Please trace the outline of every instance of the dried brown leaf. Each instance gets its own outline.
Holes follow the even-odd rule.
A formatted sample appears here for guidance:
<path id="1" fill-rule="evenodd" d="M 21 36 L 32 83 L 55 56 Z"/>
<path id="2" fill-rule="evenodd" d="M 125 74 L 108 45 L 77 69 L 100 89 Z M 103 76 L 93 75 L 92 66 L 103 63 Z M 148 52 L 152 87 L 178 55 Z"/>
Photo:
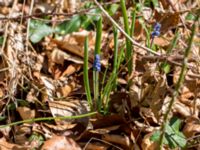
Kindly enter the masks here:
<path id="1" fill-rule="evenodd" d="M 186 125 L 184 127 L 183 131 L 184 135 L 188 138 L 193 136 L 197 134 L 200 134 L 200 122 L 199 118 L 194 117 L 190 116 L 186 119 Z"/>
<path id="2" fill-rule="evenodd" d="M 87 102 L 82 101 L 78 100 L 71 100 L 69 101 L 49 101 L 49 104 L 48 102 L 52 115 L 54 116 L 52 117 L 67 116 L 72 116 L 79 115 L 87 113 L 88 109 Z M 84 124 L 85 125 L 87 125 L 88 121 L 88 118 L 81 118 L 76 121 L 78 121 Z M 68 120 L 70 119 L 63 121 L 56 120 L 57 123 L 59 123 L 63 124 L 64 122 L 67 123 L 67 122 L 69 123 L 75 120 Z"/>
<path id="3" fill-rule="evenodd" d="M 30 149 L 30 147 L 22 146 L 15 144 L 14 144 L 7 142 L 5 138 L 1 138 L 0 141 L 0 146 L 1 150 L 17 150 L 15 149 L 20 150 L 25 150 Z"/>
<path id="4" fill-rule="evenodd" d="M 26 107 L 18 107 L 17 110 L 18 111 L 20 115 L 23 120 L 30 119 L 36 118 L 35 117 L 36 113 L 34 109 L 32 111 L 30 108 Z"/>
<path id="5" fill-rule="evenodd" d="M 78 144 L 72 139 L 67 137 L 61 136 L 53 136 L 52 138 L 44 142 L 43 146 L 42 146 L 41 150 L 81 150 L 80 146 L 78 146 Z"/>
<path id="6" fill-rule="evenodd" d="M 108 142 L 110 142 L 116 144 L 122 145 L 124 147 L 129 148 L 131 146 L 130 139 L 126 136 L 117 135 L 111 134 L 113 135 L 109 134 L 105 134 L 102 136 L 102 140 L 104 140 Z"/>

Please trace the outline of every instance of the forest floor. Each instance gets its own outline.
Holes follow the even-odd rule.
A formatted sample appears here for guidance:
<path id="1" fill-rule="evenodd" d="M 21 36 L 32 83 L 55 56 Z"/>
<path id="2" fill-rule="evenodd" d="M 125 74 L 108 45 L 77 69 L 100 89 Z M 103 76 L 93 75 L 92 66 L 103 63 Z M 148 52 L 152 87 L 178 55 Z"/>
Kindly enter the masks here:
<path id="1" fill-rule="evenodd" d="M 200 0 L 194 0 L 100 0 L 90 0 L 86 1 L 76 0 L 0 0 L 0 150 L 7 150 L 32 150 L 36 149 L 49 150 L 118 150 L 159 150 L 181 149 L 196 150 L 200 149 L 200 18 Z"/>

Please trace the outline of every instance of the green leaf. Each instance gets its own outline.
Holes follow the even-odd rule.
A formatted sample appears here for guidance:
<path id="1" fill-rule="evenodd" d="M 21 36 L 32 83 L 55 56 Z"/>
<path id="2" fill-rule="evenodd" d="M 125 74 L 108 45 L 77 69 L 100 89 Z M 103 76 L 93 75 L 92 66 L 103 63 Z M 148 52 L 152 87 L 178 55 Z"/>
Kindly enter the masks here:
<path id="1" fill-rule="evenodd" d="M 174 117 L 170 120 L 170 124 L 168 125 L 172 126 L 170 127 L 174 129 L 174 131 L 178 131 L 178 133 L 180 128 L 181 122 L 181 120 L 179 118 L 175 117 Z"/>
<path id="2" fill-rule="evenodd" d="M 185 137 L 184 134 L 179 131 L 181 124 L 181 120 L 179 118 L 175 117 L 173 117 L 170 121 L 169 126 L 167 123 L 166 128 L 166 136 L 167 140 L 169 143 L 170 148 L 175 148 L 179 146 L 179 147 L 183 148 L 185 147 L 187 142 Z"/>
<path id="3" fill-rule="evenodd" d="M 181 132 L 177 133 L 172 137 L 179 147 L 184 148 L 186 145 L 187 144 L 187 141 L 183 134 L 181 133 L 181 134 L 179 134 Z M 182 134 L 182 135 L 181 135 Z"/>
<path id="4" fill-rule="evenodd" d="M 118 11 L 119 5 L 118 4 L 112 4 L 108 6 L 107 11 L 111 17 L 112 16 L 116 13 L 117 9 Z"/>
<path id="5" fill-rule="evenodd" d="M 188 13 L 186 17 L 184 18 L 187 20 L 195 20 L 195 16 L 191 13 Z"/>
<path id="6" fill-rule="evenodd" d="M 2 121 L 6 119 L 8 117 L 4 116 L 0 116 L 0 121 Z"/>
<path id="7" fill-rule="evenodd" d="M 165 136 L 167 142 L 166 145 L 167 145 L 171 148 L 176 148 L 178 146 L 177 143 L 173 138 L 173 136 L 176 134 L 172 133 L 170 134 L 166 133 Z"/>
<path id="8" fill-rule="evenodd" d="M 38 145 L 38 147 L 42 145 L 44 141 L 44 137 L 40 134 L 35 132 L 33 132 L 29 138 L 29 142 L 32 142 L 33 141 L 38 143 L 37 147 Z"/>
<path id="9" fill-rule="evenodd" d="M 154 7 L 158 7 L 159 6 L 158 1 L 159 0 L 152 0 L 152 2 L 154 6 Z"/>
<path id="10" fill-rule="evenodd" d="M 166 63 L 162 63 L 161 66 L 162 69 L 166 74 L 170 72 L 171 67 L 170 64 Z"/>
<path id="11" fill-rule="evenodd" d="M 32 43 L 37 43 L 41 41 L 42 39 L 43 38 L 48 35 L 52 33 L 53 33 L 53 29 L 44 23 L 44 22 L 36 20 L 31 20 L 30 25 L 29 33 L 29 37 Z"/>
<path id="12" fill-rule="evenodd" d="M 71 20 L 67 21 L 65 21 L 56 27 L 55 30 L 56 32 L 62 34 L 66 34 L 76 31 L 80 28 L 81 24 L 81 19 L 80 15 L 76 15 L 72 17 Z"/>
<path id="13" fill-rule="evenodd" d="M 160 137 L 160 131 L 155 131 L 151 137 L 150 136 L 150 141 L 158 141 Z"/>
<path id="14" fill-rule="evenodd" d="M 3 41 L 4 37 L 2 36 L 0 36 L 0 45 L 4 44 L 3 43 Z"/>
<path id="15" fill-rule="evenodd" d="M 97 22 L 100 18 L 100 15 L 90 15 L 86 14 L 88 15 L 82 15 L 81 18 L 82 24 L 81 22 L 81 27 L 87 29 L 90 25 L 94 25 L 96 20 Z M 93 9 L 89 11 L 89 14 L 100 14 L 101 10 L 100 12 L 100 9 Z"/>
<path id="16" fill-rule="evenodd" d="M 53 33 L 53 29 L 44 23 L 44 22 L 36 20 L 31 20 L 30 25 L 30 30 L 29 28 L 30 34 L 29 32 L 29 37 L 32 43 L 37 43 L 41 41 L 42 39 L 43 38 L 48 35 L 52 33 Z"/>

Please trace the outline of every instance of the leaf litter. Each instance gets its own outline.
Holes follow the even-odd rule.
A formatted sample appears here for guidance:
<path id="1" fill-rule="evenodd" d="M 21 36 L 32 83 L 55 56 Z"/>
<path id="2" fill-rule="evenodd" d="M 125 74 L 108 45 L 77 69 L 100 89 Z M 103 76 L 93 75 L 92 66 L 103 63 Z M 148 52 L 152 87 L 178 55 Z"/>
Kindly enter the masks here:
<path id="1" fill-rule="evenodd" d="M 110 93 L 109 114 L 105 115 L 99 113 L 93 116 L 75 119 L 56 119 L 45 121 L 33 121 L 37 118 L 75 116 L 85 114 L 90 112 L 84 88 L 83 77 L 84 41 L 87 36 L 89 40 L 89 82 L 93 96 L 92 66 L 94 58 L 96 31 L 95 24 L 100 17 L 94 13 L 100 14 L 99 8 L 91 2 L 75 0 L 66 0 L 62 1 L 53 0 L 35 1 L 33 8 L 30 7 L 32 1 L 0 1 L 0 40 L 1 49 L 0 56 L 0 121 L 4 128 L 0 127 L 0 148 L 4 150 L 11 149 L 26 149 L 61 150 L 68 149 L 77 150 L 81 149 L 94 150 L 124 149 L 149 150 L 157 150 L 159 145 L 151 139 L 156 137 L 163 122 L 163 118 L 166 113 L 181 72 L 181 66 L 183 65 L 184 51 L 187 48 L 193 22 L 192 16 L 199 15 L 199 1 L 183 1 L 160 0 L 140 2 L 126 2 L 130 25 L 133 18 L 132 13 L 135 9 L 136 15 L 132 37 L 141 45 L 152 48 L 163 56 L 155 56 L 133 45 L 133 49 L 136 53 L 134 57 L 135 67 L 133 73 L 129 76 L 123 52 L 116 77 L 116 86 Z M 200 107 L 200 76 L 199 21 L 196 21 L 197 26 L 190 54 L 189 54 L 186 77 L 170 113 L 170 118 L 179 117 L 178 121 L 173 124 L 167 124 L 167 134 L 173 134 L 168 140 L 164 140 L 164 149 L 172 149 L 172 147 L 187 145 L 188 149 L 199 149 L 200 129 L 199 111 Z M 113 69 L 114 47 L 112 24 L 109 19 L 103 16 L 103 38 L 101 44 L 102 51 L 101 56 L 102 70 L 99 77 L 100 89 L 105 88 Z M 115 21 L 123 27 L 122 15 L 119 1 L 107 1 L 101 3 Z M 161 24 L 160 36 L 154 38 L 150 44 L 152 28 L 156 22 Z M 123 34 L 119 33 L 118 57 L 124 49 L 125 41 Z M 8 124 L 20 121 L 26 121 L 28 118 L 34 122 L 21 122 L 12 126 Z M 180 35 L 176 43 L 172 43 L 177 31 Z M 179 140 L 175 144 L 171 139 Z M 163 63 L 169 68 L 163 68 Z M 177 125 L 176 130 L 172 126 Z M 167 51 L 172 47 L 170 53 Z"/>

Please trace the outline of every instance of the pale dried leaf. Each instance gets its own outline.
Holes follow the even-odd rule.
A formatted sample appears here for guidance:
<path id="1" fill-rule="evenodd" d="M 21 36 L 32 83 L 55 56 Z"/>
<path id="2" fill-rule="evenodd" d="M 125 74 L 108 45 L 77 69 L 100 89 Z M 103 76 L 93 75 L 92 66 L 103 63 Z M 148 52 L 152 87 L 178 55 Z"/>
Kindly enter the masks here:
<path id="1" fill-rule="evenodd" d="M 88 106 L 86 106 L 84 101 L 76 100 L 71 100 L 69 101 L 56 101 L 50 102 L 49 100 L 49 105 L 51 112 L 54 118 L 55 117 L 68 116 L 72 116 L 79 115 L 87 113 L 88 109 Z M 88 122 L 88 118 L 81 118 L 76 121 L 78 121 L 84 124 L 87 124 Z M 66 122 L 71 122 L 74 120 L 68 120 L 70 119 L 66 120 L 64 121 Z M 55 121 L 58 123 L 62 121 Z"/>
<path id="2" fill-rule="evenodd" d="M 30 147 L 21 146 L 16 144 L 8 143 L 5 138 L 1 138 L 0 141 L 0 146 L 1 150 L 12 150 L 16 149 L 19 150 L 26 150 L 30 148 Z"/>
<path id="3" fill-rule="evenodd" d="M 131 146 L 130 139 L 127 137 L 119 135 L 117 135 L 111 134 L 113 135 L 109 134 L 104 134 L 102 138 L 102 140 L 104 140 L 108 142 L 111 142 L 112 143 L 121 145 L 125 147 L 130 147 Z"/>
<path id="4" fill-rule="evenodd" d="M 51 60 L 56 63 L 59 64 L 63 65 L 64 61 L 66 60 L 74 62 L 78 64 L 83 64 L 83 60 L 80 58 L 76 56 L 68 54 L 67 53 L 60 50 L 56 48 L 57 49 L 54 49 L 51 55 Z"/>
<path id="5" fill-rule="evenodd" d="M 17 110 L 18 111 L 20 115 L 23 120 L 30 119 L 36 118 L 35 117 L 36 113 L 35 110 L 31 110 L 30 108 L 26 107 L 18 107 Z"/>
<path id="6" fill-rule="evenodd" d="M 78 144 L 72 139 L 67 137 L 61 136 L 53 136 L 52 138 L 44 142 L 44 144 L 41 149 L 42 150 L 81 150 L 80 146 L 78 146 Z"/>

